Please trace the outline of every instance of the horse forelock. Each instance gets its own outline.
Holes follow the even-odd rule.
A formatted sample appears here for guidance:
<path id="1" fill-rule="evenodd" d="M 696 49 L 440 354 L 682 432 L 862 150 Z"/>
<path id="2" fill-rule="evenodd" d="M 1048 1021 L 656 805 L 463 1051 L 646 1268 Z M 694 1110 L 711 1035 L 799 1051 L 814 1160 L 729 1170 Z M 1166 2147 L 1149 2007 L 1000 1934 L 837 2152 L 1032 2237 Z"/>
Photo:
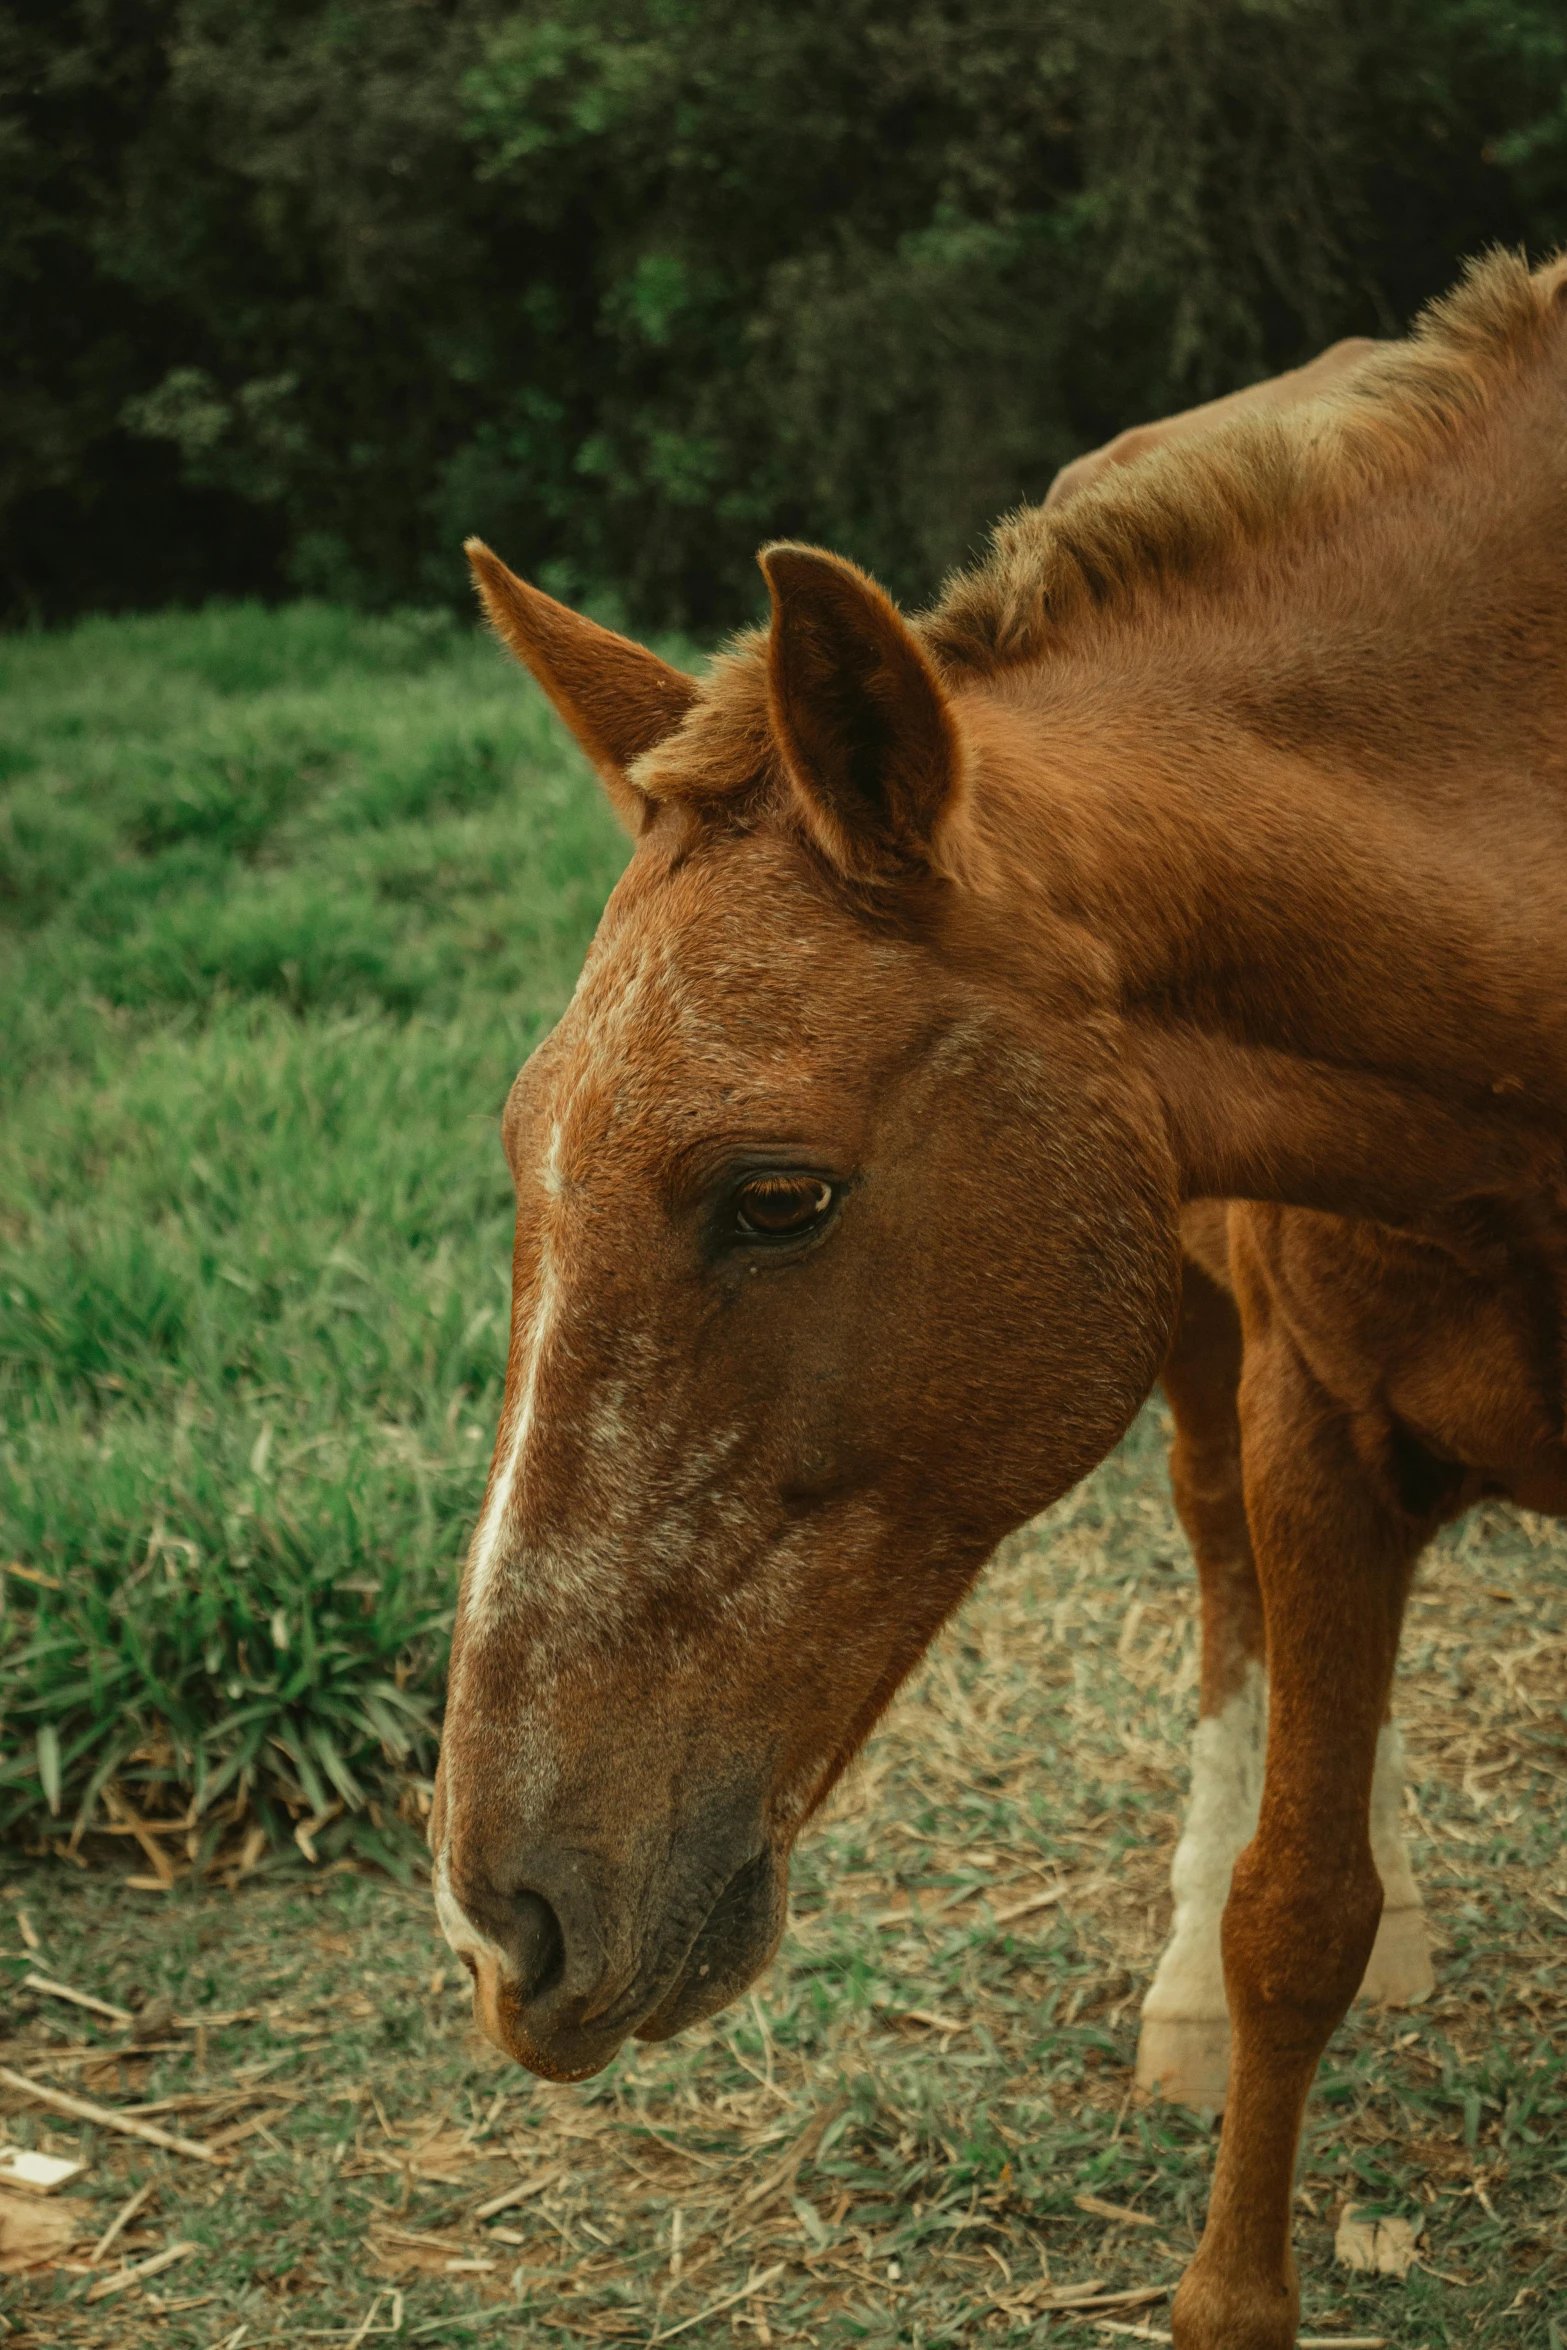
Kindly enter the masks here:
<path id="1" fill-rule="evenodd" d="M 713 661 L 699 682 L 696 696 L 674 731 L 630 766 L 628 779 L 655 807 L 675 803 L 697 810 L 727 802 L 727 816 L 776 814 L 788 806 L 788 793 L 769 710 L 766 632 L 750 630 L 740 633 Z"/>

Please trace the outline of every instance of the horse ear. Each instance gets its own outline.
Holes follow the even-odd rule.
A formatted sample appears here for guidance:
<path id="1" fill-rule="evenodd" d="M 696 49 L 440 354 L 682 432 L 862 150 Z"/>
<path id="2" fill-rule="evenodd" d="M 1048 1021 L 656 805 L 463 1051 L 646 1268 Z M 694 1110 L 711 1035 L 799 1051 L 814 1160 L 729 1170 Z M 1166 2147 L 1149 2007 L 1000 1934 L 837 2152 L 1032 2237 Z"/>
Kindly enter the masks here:
<path id="1" fill-rule="evenodd" d="M 961 787 L 962 753 L 956 723 L 934 668 L 888 596 L 852 563 L 817 549 L 783 543 L 764 550 L 759 559 L 774 601 L 769 650 L 769 693 L 773 728 L 803 812 L 820 846 L 846 876 L 868 879 L 937 866 L 936 836 Z"/>
<path id="2" fill-rule="evenodd" d="M 632 763 L 674 731 L 697 696 L 696 682 L 646 649 L 576 613 L 517 577 L 480 539 L 470 538 L 464 545 L 486 615 L 502 641 L 529 670 L 595 768 L 618 815 L 634 836 L 642 829 L 651 803 L 626 777 Z"/>

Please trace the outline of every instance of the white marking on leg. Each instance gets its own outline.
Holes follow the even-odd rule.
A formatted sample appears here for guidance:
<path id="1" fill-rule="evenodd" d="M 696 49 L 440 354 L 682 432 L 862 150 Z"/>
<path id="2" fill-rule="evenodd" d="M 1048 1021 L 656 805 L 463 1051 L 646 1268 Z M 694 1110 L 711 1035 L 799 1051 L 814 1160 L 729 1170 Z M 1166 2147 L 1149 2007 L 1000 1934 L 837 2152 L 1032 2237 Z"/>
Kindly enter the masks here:
<path id="1" fill-rule="evenodd" d="M 1200 1719 L 1194 1739 L 1191 1790 L 1184 1829 L 1172 1863 L 1171 1879 L 1175 1902 L 1173 1928 L 1142 2010 L 1145 2019 L 1213 2022 L 1227 2017 L 1220 1940 L 1220 1923 L 1237 1857 L 1256 1832 L 1263 1783 L 1268 1709 L 1267 1681 L 1261 1665 L 1255 1659 L 1248 1663 L 1242 1687 L 1217 1714 Z"/>
<path id="2" fill-rule="evenodd" d="M 1396 1725 L 1388 1723 L 1379 1734 L 1371 1798 L 1369 1827 L 1373 1859 L 1383 1887 L 1384 1902 L 1375 1942 L 1359 1993 L 1362 1999 L 1390 2006 L 1408 2006 L 1428 1995 L 1435 1987 L 1429 1931 L 1401 1832 L 1400 1813 L 1405 1771 L 1403 1743 Z"/>
<path id="3" fill-rule="evenodd" d="M 1420 1907 L 1420 1897 L 1403 1839 L 1400 1818 L 1405 1772 L 1405 1757 L 1401 1734 L 1396 1723 L 1388 1722 L 1379 1734 L 1370 1806 L 1370 1837 L 1374 1861 L 1383 1886 L 1385 1911 Z"/>

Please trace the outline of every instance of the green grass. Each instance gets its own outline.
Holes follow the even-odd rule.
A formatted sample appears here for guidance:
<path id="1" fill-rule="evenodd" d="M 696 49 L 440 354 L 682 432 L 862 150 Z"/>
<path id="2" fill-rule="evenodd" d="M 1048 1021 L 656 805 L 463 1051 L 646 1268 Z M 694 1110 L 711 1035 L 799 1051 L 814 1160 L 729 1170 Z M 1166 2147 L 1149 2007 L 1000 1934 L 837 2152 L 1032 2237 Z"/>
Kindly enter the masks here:
<path id="1" fill-rule="evenodd" d="M 342 1805 L 323 1842 L 388 1853 L 380 1801 L 389 1766 L 429 1764 L 454 1569 L 482 1486 L 506 1349 L 510 1200 L 496 1118 L 514 1071 L 562 1007 L 625 847 L 594 785 L 533 688 L 486 640 L 430 615 L 375 620 L 301 604 L 85 625 L 66 635 L 0 643 L 0 1560 L 17 1561 L 0 1630 L 0 1827 L 86 1817 L 107 1780 L 160 1811 L 194 1794 L 216 1840 L 241 1795 L 272 1830 Z"/>

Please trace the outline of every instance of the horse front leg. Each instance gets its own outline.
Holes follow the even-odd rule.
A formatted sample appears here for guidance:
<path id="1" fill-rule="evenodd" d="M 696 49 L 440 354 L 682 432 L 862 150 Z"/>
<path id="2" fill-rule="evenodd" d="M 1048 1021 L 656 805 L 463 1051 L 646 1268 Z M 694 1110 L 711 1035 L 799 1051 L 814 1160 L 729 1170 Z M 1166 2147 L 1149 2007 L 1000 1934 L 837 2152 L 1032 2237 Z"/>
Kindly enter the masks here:
<path id="1" fill-rule="evenodd" d="M 1238 1396 L 1242 1359 L 1242 1326 L 1233 1296 L 1207 1269 L 1186 1257 L 1180 1315 L 1161 1381 L 1175 1423 L 1169 1468 L 1175 1504 L 1197 1564 L 1201 1617 L 1199 1716 L 1192 1752 L 1190 1797 L 1170 1873 L 1174 1912 L 1171 1934 L 1144 2002 L 1135 2076 L 1140 2088 L 1201 2111 L 1222 2111 L 1228 2088 L 1230 2029 L 1219 1928 L 1236 1860 L 1256 1830 L 1261 1796 L 1268 1710 L 1263 1609 L 1244 1498 Z M 1379 1736 L 1371 1806 L 1372 1850 L 1384 1892 L 1384 1909 L 1359 1998 L 1404 2006 L 1433 1988 L 1428 1930 L 1399 1827 L 1404 1762 L 1398 1729 L 1389 1718 Z"/>
<path id="2" fill-rule="evenodd" d="M 1201 1625 L 1199 1718 L 1192 1751 L 1190 1796 L 1171 1871 L 1174 1912 L 1171 1934 L 1144 2002 L 1135 2076 L 1140 2088 L 1200 2110 L 1220 2111 L 1226 2099 L 1230 2035 L 1219 1928 L 1235 1861 L 1257 1828 L 1267 1722 L 1266 1661 L 1262 1604 L 1244 1503 L 1237 1398 L 1242 1356 L 1241 1326 L 1234 1298 L 1189 1255 L 1183 1265 L 1181 1310 L 1161 1381 L 1175 1423 L 1169 1468 L 1175 1505 L 1197 1562 Z"/>
<path id="3" fill-rule="evenodd" d="M 1290 2242 L 1293 2175 L 1303 2106 L 1321 2054 L 1360 1986 L 1375 1940 L 1384 1896 L 1370 1834 L 1372 1796 L 1409 1572 L 1429 1529 L 1407 1517 L 1377 1459 L 1378 1429 L 1353 1421 L 1314 1381 L 1258 1278 L 1242 1284 L 1247 1346 L 1241 1393 L 1247 1504 L 1265 1609 L 1271 1699 L 1265 1776 L 1257 1834 L 1235 1866 L 1221 1934 L 1232 2036 L 1229 2094 L 1204 2239 L 1176 2298 L 1173 2321 L 1176 2350 L 1290 2350 L 1299 2320 L 1299 2289 Z"/>

